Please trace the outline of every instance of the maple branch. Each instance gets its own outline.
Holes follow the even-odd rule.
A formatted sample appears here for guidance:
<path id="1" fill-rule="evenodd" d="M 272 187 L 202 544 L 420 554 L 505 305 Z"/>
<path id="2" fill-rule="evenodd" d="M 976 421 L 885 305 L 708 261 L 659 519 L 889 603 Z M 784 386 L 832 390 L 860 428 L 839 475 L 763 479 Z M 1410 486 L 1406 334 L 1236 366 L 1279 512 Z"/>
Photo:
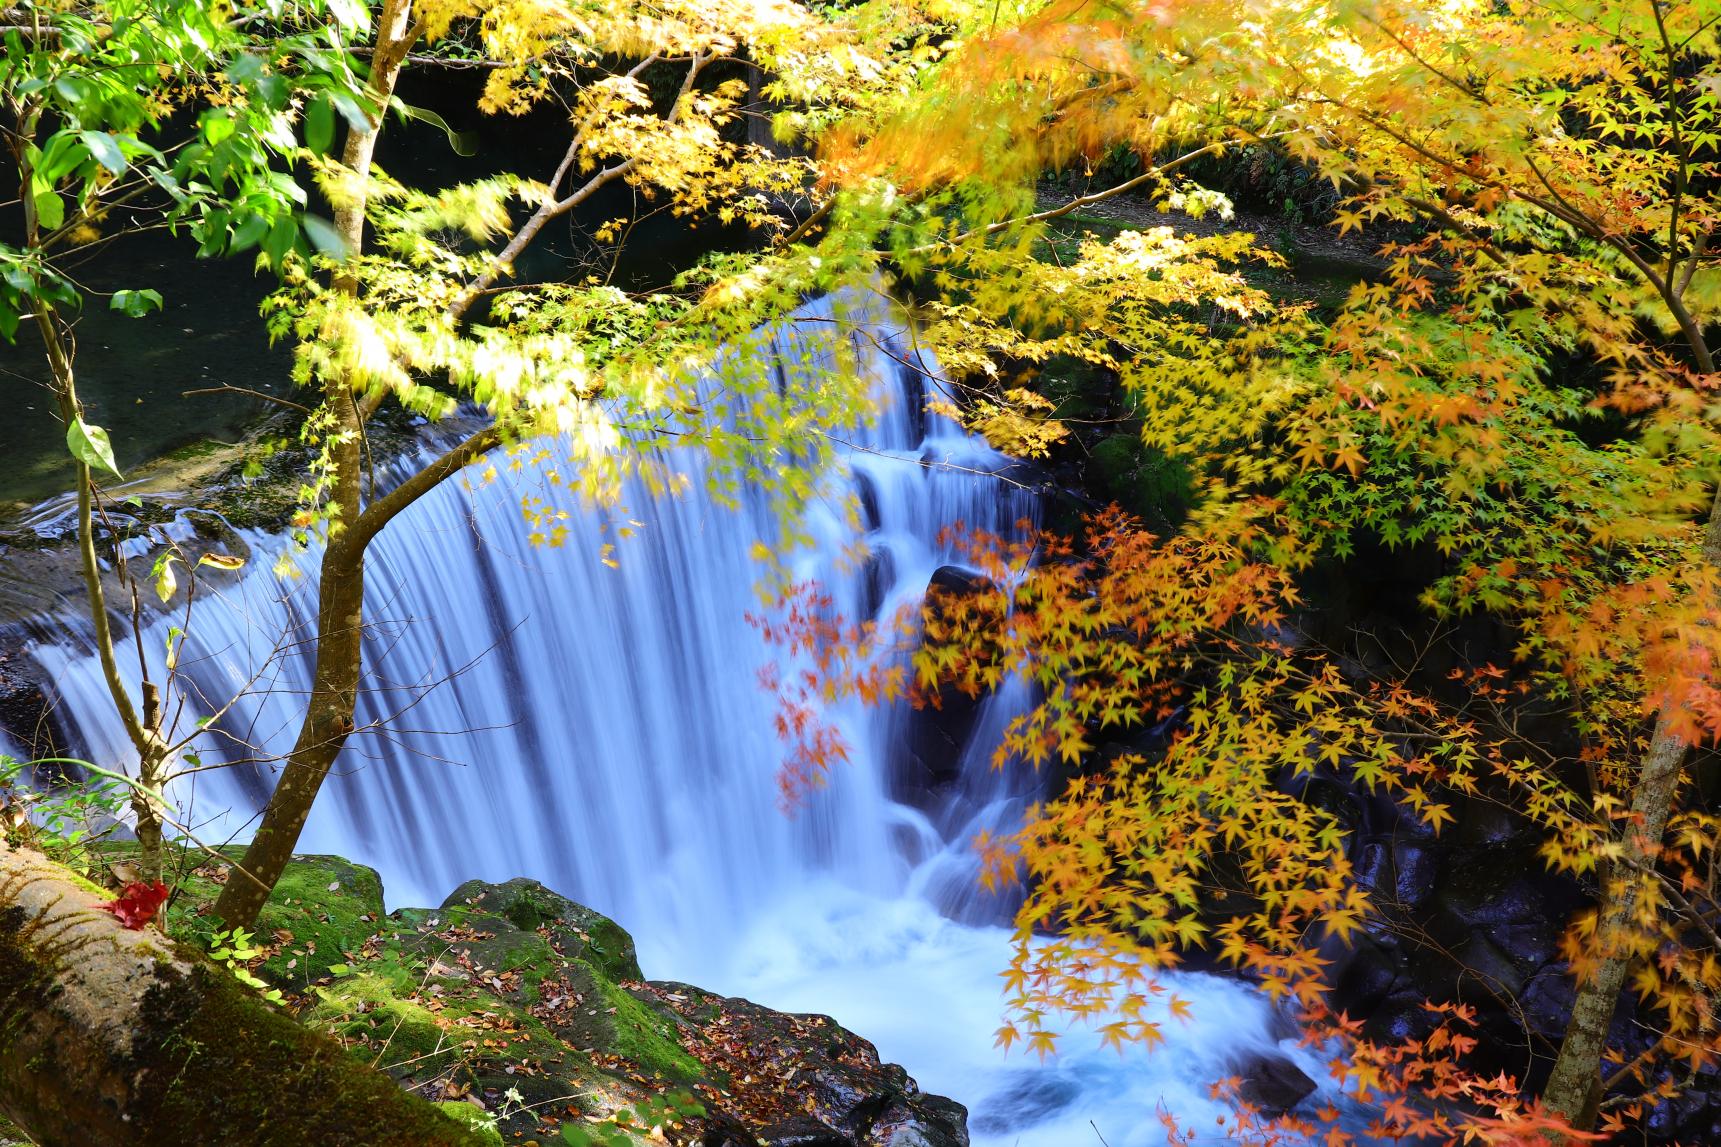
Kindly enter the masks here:
<path id="1" fill-rule="evenodd" d="M 1624 236 L 1618 235 L 1566 201 L 1531 156 L 1525 154 L 1524 163 L 1547 192 L 1546 196 L 1493 179 L 1477 177 L 1477 183 L 1515 196 L 1570 225 L 1592 239 L 1616 250 L 1637 270 L 1646 283 L 1662 297 L 1690 349 L 1700 373 L 1711 374 L 1715 371 L 1713 356 L 1699 326 L 1674 289 L 1671 279 L 1658 273 Z M 1334 98 L 1328 101 L 1436 165 L 1450 171 L 1463 170 L 1463 165 L 1412 139 L 1379 118 Z M 1716 563 L 1721 565 L 1721 486 L 1710 516 L 1710 531 Z"/>
<path id="2" fill-rule="evenodd" d="M 383 497 L 370 503 L 353 524 L 353 544 L 362 549 L 391 520 L 415 501 L 468 464 L 501 443 L 501 432 L 494 426 L 487 426 L 475 432 L 422 468 Z"/>
<path id="3" fill-rule="evenodd" d="M 1679 264 L 1678 249 L 1679 213 L 1689 178 L 1690 156 L 1684 142 L 1681 117 L 1677 97 L 1677 65 L 1678 53 L 1672 44 L 1658 0 L 1649 0 L 1651 12 L 1666 54 L 1667 73 L 1666 84 L 1667 113 L 1677 165 L 1674 179 L 1673 196 L 1669 211 L 1667 253 L 1669 281 L 1675 276 Z"/>
<path id="4" fill-rule="evenodd" d="M 1364 12 L 1362 18 L 1393 42 L 1415 63 L 1464 95 L 1479 102 L 1485 106 L 1493 105 L 1480 90 L 1456 78 L 1426 59 L 1409 45 L 1400 35 L 1388 28 L 1371 14 Z"/>
<path id="5" fill-rule="evenodd" d="M 916 248 L 911 253 L 920 254 L 932 251 L 944 246 L 952 246 L 976 237 L 988 237 L 1010 228 L 1047 221 L 1068 215 L 1084 207 L 1115 197 L 1172 172 L 1203 156 L 1221 151 L 1234 141 L 1218 140 L 1154 166 L 1134 177 L 1110 188 L 1078 197 L 1055 208 L 1001 221 L 965 232 L 949 240 Z M 1266 142 L 1295 134 L 1296 128 L 1256 137 L 1249 142 Z"/>
<path id="6" fill-rule="evenodd" d="M 779 246 L 789 246 L 804 238 L 811 230 L 829 216 L 834 208 L 837 198 L 834 194 L 822 204 L 790 233 L 779 241 Z"/>
<path id="7" fill-rule="evenodd" d="M 1692 254 L 1686 263 L 1675 292 L 1682 299 L 1700 265 L 1702 258 L 1706 254 L 1711 234 L 1708 228 L 1699 233 L 1694 241 Z"/>
<path id="8" fill-rule="evenodd" d="M 639 164 L 637 155 L 601 170 L 578 189 L 561 199 L 555 198 L 557 190 L 578 156 L 585 139 L 585 124 L 575 134 L 549 185 L 549 192 L 544 201 L 491 263 L 448 307 L 446 314 L 457 322 L 476 300 L 503 275 L 511 271 L 514 262 L 550 221 L 570 211 L 616 179 L 626 176 Z M 696 53 L 691 58 L 687 73 L 665 122 L 672 125 L 679 120 L 687 97 L 702 70 L 711 62 L 712 56 Z M 640 61 L 626 75 L 633 79 L 660 57 L 654 54 Z"/>

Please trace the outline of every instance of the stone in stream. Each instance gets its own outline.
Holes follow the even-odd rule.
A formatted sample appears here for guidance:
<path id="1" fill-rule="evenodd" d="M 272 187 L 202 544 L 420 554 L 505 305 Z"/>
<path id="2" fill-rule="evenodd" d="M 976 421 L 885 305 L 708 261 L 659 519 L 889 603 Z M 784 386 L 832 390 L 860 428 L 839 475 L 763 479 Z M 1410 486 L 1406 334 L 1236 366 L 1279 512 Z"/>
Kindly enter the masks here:
<path id="1" fill-rule="evenodd" d="M 1237 1094 L 1240 1099 L 1265 1116 L 1276 1117 L 1286 1114 L 1305 1098 L 1316 1091 L 1318 1085 L 1289 1059 L 1281 1055 L 1263 1052 L 1250 1055 L 1238 1067 L 1239 1085 Z"/>

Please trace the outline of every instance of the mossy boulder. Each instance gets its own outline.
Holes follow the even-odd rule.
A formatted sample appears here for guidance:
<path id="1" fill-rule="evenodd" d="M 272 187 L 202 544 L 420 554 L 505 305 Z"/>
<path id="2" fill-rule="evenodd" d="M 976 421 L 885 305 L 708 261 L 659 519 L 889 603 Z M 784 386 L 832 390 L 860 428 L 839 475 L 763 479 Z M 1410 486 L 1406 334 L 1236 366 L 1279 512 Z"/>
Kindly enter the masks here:
<path id="1" fill-rule="evenodd" d="M 305 991 L 347 960 L 348 953 L 377 931 L 384 911 L 382 882 L 375 870 L 332 855 L 294 855 L 257 920 L 254 943 L 271 948 L 271 953 L 256 970 L 259 976 L 286 991 Z M 173 912 L 174 932 L 196 943 L 204 943 L 217 926 L 215 918 L 207 914 L 225 881 L 244 879 L 233 867 L 209 862 L 184 875 L 178 882 L 179 900 Z"/>
<path id="2" fill-rule="evenodd" d="M 565 962 L 548 938 L 536 932 L 523 930 L 502 916 L 458 906 L 436 910 L 402 909 L 389 918 L 390 933 L 399 937 L 404 946 L 431 961 L 431 974 L 447 979 L 474 978 L 490 986 L 497 993 L 517 1001 Z"/>
<path id="3" fill-rule="evenodd" d="M 526 878 L 515 878 L 499 885 L 473 880 L 459 886 L 443 903 L 443 908 L 462 907 L 503 917 L 524 932 L 544 931 L 564 955 L 585 960 L 611 979 L 621 981 L 643 980 L 632 937 L 610 918 L 556 893 L 539 882 Z"/>
<path id="4" fill-rule="evenodd" d="M 669 1013 L 648 1005 L 584 960 L 572 959 L 552 978 L 539 985 L 541 1005 L 536 1011 L 556 1035 L 574 1047 L 592 1050 L 628 1061 L 647 1077 L 689 1083 L 708 1074 L 700 1062 L 689 1054 Z"/>
<path id="5" fill-rule="evenodd" d="M 620 1132 L 609 1116 L 628 1111 L 630 1119 L 677 1094 L 706 1108 L 686 1126 L 697 1141 L 757 1143 L 762 1130 L 807 1111 L 857 1142 L 911 1142 L 946 1147 L 962 1144 L 960 1107 L 922 1095 L 901 1068 L 880 1063 L 871 1046 L 824 1017 L 793 1017 L 682 985 L 642 983 L 632 938 L 615 922 L 531 880 L 464 884 L 438 908 L 407 908 L 383 916 L 381 883 L 374 871 L 334 857 L 296 856 L 260 920 L 257 941 L 274 949 L 259 971 L 282 987 L 302 1023 L 335 1036 L 357 1060 L 381 1067 L 489 1143 L 559 1142 L 562 1123 L 576 1121 Z M 172 929 L 187 936 L 214 929 L 206 910 L 224 881 L 243 877 L 212 862 L 181 878 Z"/>

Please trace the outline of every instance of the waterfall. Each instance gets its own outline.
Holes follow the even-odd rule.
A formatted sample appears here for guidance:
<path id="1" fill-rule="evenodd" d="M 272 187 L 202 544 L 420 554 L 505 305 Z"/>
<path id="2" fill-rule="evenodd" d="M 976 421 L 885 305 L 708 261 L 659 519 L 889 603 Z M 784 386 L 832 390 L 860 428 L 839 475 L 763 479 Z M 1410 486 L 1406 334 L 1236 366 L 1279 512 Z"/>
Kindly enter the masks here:
<path id="1" fill-rule="evenodd" d="M 952 775 L 929 789 L 899 768 L 918 716 L 905 707 L 836 713 L 853 757 L 792 817 L 779 810 L 774 704 L 755 678 L 772 654 L 744 615 L 758 608 L 753 544 L 775 528 L 763 498 L 726 509 L 702 493 L 698 458 L 673 459 L 695 479 L 682 497 L 626 491 L 636 535 L 616 543 L 617 514 L 567 503 L 566 542 L 556 549 L 530 546 L 520 497 L 549 497 L 531 469 L 483 484 L 449 481 L 392 523 L 373 547 L 367 586 L 366 686 L 356 735 L 321 795 L 299 849 L 343 854 L 380 869 L 392 906 L 438 903 L 459 881 L 527 875 L 613 916 L 634 933 L 645 970 L 788 1009 L 827 1012 L 876 1043 L 929 1088 L 970 1105 L 975 1143 L 1046 1147 L 1097 1142 L 1090 1120 L 1112 1147 L 1162 1142 L 1156 1106 L 1210 1127 L 1221 1110 L 1206 1092 L 1241 1053 L 1282 1043 L 1266 1002 L 1244 985 L 1194 974 L 1176 977 L 1197 1018 L 1165 1025 L 1171 1048 L 1122 1056 L 1077 1033 L 1065 1054 L 1044 1064 L 991 1050 L 1009 944 L 1003 906 L 976 892 L 968 841 L 978 827 L 1006 828 L 1037 789 L 1035 776 L 993 772 L 987 763 L 1004 721 L 1029 698 L 1017 682 L 982 705 Z M 1000 475 L 1008 460 L 924 406 L 928 374 L 900 317 L 878 304 L 846 300 L 849 337 L 883 408 L 875 424 L 849 433 L 850 449 L 802 524 L 817 543 L 800 557 L 797 575 L 820 578 L 847 617 L 876 616 L 919 601 L 936 570 L 957 560 L 937 534 L 955 521 L 1004 533 L 1036 511 L 1032 496 Z M 175 793 L 203 838 L 242 835 L 273 780 L 242 743 L 284 751 L 310 678 L 303 649 L 315 603 L 306 579 L 282 581 L 269 569 L 282 541 L 254 534 L 249 572 L 198 604 L 180 665 L 203 712 L 245 689 L 201 749 L 201 763 L 237 762 L 181 781 Z M 96 761 L 128 759 L 87 640 L 70 621 L 32 648 L 69 742 Z M 755 365 L 770 371 L 837 327 L 831 299 L 807 303 Z M 143 639 L 160 650 L 173 619 L 158 620 Z M 848 492 L 858 495 L 860 523 L 844 510 Z"/>

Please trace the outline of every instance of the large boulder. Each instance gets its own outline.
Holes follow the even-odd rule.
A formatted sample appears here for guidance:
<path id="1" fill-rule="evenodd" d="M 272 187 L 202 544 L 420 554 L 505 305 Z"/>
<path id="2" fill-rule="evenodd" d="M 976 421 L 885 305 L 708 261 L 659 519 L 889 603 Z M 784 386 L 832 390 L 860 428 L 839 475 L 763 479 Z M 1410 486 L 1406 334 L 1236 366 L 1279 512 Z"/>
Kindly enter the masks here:
<path id="1" fill-rule="evenodd" d="M 976 725 L 983 697 L 971 697 L 956 688 L 941 688 L 928 704 L 906 712 L 900 738 L 901 751 L 894 755 L 889 781 L 892 798 L 926 809 L 959 778 L 961 757 Z M 954 566 L 942 566 L 933 573 L 928 587 L 929 603 L 935 609 L 940 598 L 959 597 L 988 592 L 995 588 L 987 578 Z"/>
<path id="2" fill-rule="evenodd" d="M 352 1041 L 356 1051 L 389 1067 L 403 1082 L 440 1098 L 458 1098 L 496 1117 L 506 1142 L 556 1139 L 537 1114 L 553 1108 L 557 1119 L 602 1119 L 605 1113 L 683 1090 L 695 1096 L 707 1112 L 671 1140 L 725 1147 L 967 1147 L 966 1110 L 952 1101 L 924 1094 L 901 1067 L 881 1062 L 873 1046 L 826 1017 L 790 1015 L 679 983 L 642 983 L 632 938 L 616 922 L 529 879 L 499 883 L 467 882 L 435 909 L 403 909 L 392 914 L 308 1013 L 310 1020 Z M 390 964 L 403 951 L 411 967 Z"/>

